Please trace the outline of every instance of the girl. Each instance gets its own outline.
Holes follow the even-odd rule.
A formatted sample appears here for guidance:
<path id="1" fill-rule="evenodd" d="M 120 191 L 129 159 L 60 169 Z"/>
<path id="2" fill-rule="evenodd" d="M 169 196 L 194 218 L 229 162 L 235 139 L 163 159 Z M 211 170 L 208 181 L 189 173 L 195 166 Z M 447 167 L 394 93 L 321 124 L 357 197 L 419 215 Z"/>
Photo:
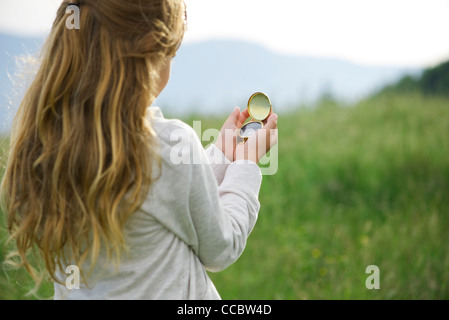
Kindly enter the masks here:
<path id="1" fill-rule="evenodd" d="M 178 120 L 165 119 L 160 109 L 150 106 L 168 82 L 172 58 L 181 44 L 186 24 L 183 0 L 80 0 L 77 4 L 80 14 L 80 29 L 68 29 L 65 24 L 70 14 L 65 11 L 73 2 L 62 1 L 45 47 L 41 66 L 18 111 L 11 139 L 11 146 L 1 192 L 7 215 L 8 228 L 18 250 L 8 256 L 9 261 L 16 256 L 38 283 L 40 273 L 32 265 L 28 256 L 34 251 L 55 283 L 55 299 L 221 299 L 205 270 L 220 271 L 234 262 L 243 251 L 247 238 L 255 223 L 259 209 L 258 194 L 261 182 L 261 173 L 256 163 L 277 141 L 277 116 L 272 113 L 264 128 L 251 137 L 248 143 L 235 145 L 235 133 L 230 140 L 224 131 L 239 128 L 249 116 L 247 111 L 234 110 L 225 123 L 216 144 L 204 151 L 192 128 Z M 66 285 L 68 266 L 76 266 L 81 275 L 82 284 L 79 290 Z M 175 164 L 172 158 L 174 149 L 189 153 L 189 159 L 201 159 L 198 163 Z M 174 131 L 181 133 L 182 139 L 173 141 Z M 262 148 L 259 141 L 266 141 Z"/>

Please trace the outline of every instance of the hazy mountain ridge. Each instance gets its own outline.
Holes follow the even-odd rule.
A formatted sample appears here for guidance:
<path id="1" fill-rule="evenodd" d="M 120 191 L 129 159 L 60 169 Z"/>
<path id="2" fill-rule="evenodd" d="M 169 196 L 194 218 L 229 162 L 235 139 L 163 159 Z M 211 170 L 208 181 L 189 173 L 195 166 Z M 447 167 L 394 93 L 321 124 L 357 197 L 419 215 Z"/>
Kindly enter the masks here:
<path id="1" fill-rule="evenodd" d="M 328 59 L 311 57 L 282 55 L 271 51 L 257 44 L 227 40 L 218 40 L 192 44 L 183 44 L 173 62 L 171 79 L 167 87 L 155 103 L 173 114 L 184 114 L 192 112 L 205 113 L 226 113 L 236 106 L 244 108 L 249 97 L 253 92 L 260 91 L 266 92 L 272 100 L 274 107 L 279 111 L 305 103 L 311 103 L 320 97 L 323 93 L 330 94 L 337 99 L 353 101 L 370 94 L 386 85 L 394 82 L 406 74 L 417 74 L 421 70 L 417 68 L 385 67 L 364 66 L 336 59 Z M 8 127 L 21 97 L 14 97 L 13 90 L 22 92 L 24 88 L 13 88 L 7 73 L 15 74 L 15 56 L 28 52 L 36 52 L 45 39 L 41 38 L 22 38 L 0 34 L 0 128 Z"/>
<path id="2" fill-rule="evenodd" d="M 170 83 L 156 103 L 176 111 L 180 108 L 196 109 L 203 112 L 221 112 L 238 105 L 243 107 L 248 97 L 255 91 L 263 91 L 269 94 L 277 108 L 282 110 L 289 107 L 312 102 L 319 98 L 323 93 L 331 94 L 337 99 L 355 101 L 378 90 L 387 84 L 395 81 L 405 74 L 415 74 L 421 71 L 416 68 L 384 67 L 363 66 L 340 60 L 298 56 L 281 55 L 270 51 L 258 45 L 234 41 L 211 41 L 203 43 L 182 46 L 174 62 Z"/>

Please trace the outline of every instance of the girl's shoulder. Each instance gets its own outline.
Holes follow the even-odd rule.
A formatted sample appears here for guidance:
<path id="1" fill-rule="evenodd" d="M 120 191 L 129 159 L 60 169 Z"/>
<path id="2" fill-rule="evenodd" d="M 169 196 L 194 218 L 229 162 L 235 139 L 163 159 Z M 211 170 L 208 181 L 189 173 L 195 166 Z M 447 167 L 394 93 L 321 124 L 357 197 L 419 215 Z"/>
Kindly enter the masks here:
<path id="1" fill-rule="evenodd" d="M 182 158 L 189 158 L 192 154 L 201 158 L 201 152 L 204 151 L 199 138 L 193 128 L 186 123 L 178 119 L 166 119 L 158 107 L 151 107 L 149 110 L 149 119 L 151 123 L 151 126 L 157 136 L 162 148 L 162 154 L 167 153 L 172 157 L 177 154 Z"/>

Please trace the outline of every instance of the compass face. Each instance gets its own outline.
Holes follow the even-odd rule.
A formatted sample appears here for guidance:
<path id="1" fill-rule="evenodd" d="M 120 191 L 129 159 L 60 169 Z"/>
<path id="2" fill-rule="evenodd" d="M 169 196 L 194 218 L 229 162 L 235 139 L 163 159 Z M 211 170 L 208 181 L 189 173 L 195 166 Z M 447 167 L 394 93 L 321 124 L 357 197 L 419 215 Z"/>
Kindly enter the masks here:
<path id="1" fill-rule="evenodd" d="M 250 122 L 246 124 L 240 129 L 239 133 L 242 138 L 247 138 L 253 134 L 253 133 L 262 128 L 262 123 L 258 122 Z"/>

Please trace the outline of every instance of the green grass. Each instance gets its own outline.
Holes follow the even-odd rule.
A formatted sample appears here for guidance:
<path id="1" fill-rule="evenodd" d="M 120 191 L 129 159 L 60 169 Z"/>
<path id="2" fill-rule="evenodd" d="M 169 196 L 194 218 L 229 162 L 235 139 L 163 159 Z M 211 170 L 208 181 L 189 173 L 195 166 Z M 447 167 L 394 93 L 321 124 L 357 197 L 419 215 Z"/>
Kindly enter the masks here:
<path id="1" fill-rule="evenodd" d="M 303 108 L 288 114 L 279 113 L 279 169 L 275 176 L 264 176 L 260 196 L 261 208 L 258 221 L 239 260 L 221 273 L 210 274 L 223 299 L 449 299 L 449 253 L 446 243 L 449 224 L 449 101 L 436 98 L 424 98 L 418 95 L 402 96 L 385 96 L 363 101 L 354 106 L 339 106 L 333 103 L 324 103 L 316 108 Z M 17 279 L 6 278 L 0 273 L 0 298 L 23 299 L 28 289 L 23 272 L 17 272 Z M 380 290 L 368 290 L 365 286 L 366 275 L 365 270 L 368 265 L 377 265 L 380 270 Z M 202 122 L 202 130 L 219 127 L 224 119 L 211 119 Z M 49 285 L 43 292 L 52 295 Z M 2 242 L 6 237 L 0 233 Z"/>

